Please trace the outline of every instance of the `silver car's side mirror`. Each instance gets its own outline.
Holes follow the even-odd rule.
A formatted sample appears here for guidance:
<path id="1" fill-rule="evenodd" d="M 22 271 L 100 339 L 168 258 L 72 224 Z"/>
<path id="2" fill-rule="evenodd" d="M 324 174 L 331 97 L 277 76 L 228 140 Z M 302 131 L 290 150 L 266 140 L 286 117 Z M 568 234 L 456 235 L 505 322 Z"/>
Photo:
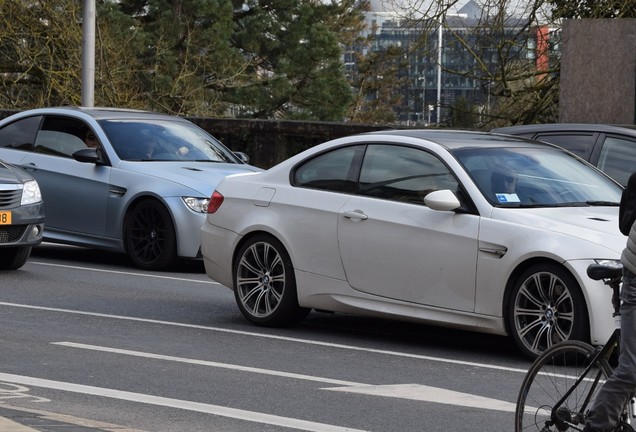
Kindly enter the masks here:
<path id="1" fill-rule="evenodd" d="M 234 152 L 233 152 L 241 161 L 242 162 L 246 164 L 249 164 L 249 157 L 246 153 L 237 151 L 236 151 Z"/>
<path id="2" fill-rule="evenodd" d="M 89 163 L 95 163 L 99 161 L 99 154 L 95 148 L 86 148 L 75 151 L 71 156 L 76 160 L 80 162 Z"/>
<path id="3" fill-rule="evenodd" d="M 454 193 L 451 190 L 446 189 L 435 191 L 430 193 L 425 196 L 424 201 L 425 205 L 434 210 L 441 211 L 450 211 L 458 209 L 461 205 L 460 201 L 458 199 Z"/>

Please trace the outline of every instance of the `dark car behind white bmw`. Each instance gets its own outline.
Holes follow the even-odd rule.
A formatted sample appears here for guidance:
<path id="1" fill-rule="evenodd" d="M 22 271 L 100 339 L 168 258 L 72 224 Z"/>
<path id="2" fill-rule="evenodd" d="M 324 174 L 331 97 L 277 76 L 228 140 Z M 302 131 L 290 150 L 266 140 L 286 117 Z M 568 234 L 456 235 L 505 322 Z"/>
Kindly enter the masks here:
<path id="1" fill-rule="evenodd" d="M 0 162 L 0 270 L 13 270 L 22 267 L 28 259 L 31 253 L 32 247 L 41 244 L 44 219 L 44 206 L 38 183 L 25 170 Z"/>
<path id="2" fill-rule="evenodd" d="M 491 132 L 495 133 L 520 136 L 551 143 L 566 149 L 596 166 L 618 182 L 625 186 L 629 177 L 636 169 L 636 125 L 620 125 L 563 123 L 555 123 L 553 124 L 543 124 L 521 125 L 493 129 Z"/>

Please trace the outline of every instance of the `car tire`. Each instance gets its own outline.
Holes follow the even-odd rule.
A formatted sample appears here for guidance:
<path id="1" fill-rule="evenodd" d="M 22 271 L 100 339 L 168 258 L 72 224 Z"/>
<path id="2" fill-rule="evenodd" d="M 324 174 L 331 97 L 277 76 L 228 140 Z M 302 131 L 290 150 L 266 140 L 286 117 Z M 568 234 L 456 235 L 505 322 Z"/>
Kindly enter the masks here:
<path id="1" fill-rule="evenodd" d="M 174 266 L 177 260 L 176 247 L 176 235 L 170 214 L 164 205 L 153 199 L 145 199 L 134 206 L 128 214 L 126 219 L 124 239 L 127 252 L 136 267 L 148 270 L 165 270 Z"/>
<path id="2" fill-rule="evenodd" d="M 563 340 L 578 340 L 587 342 L 589 338 L 589 322 L 586 304 L 580 288 L 574 277 L 565 269 L 555 264 L 546 263 L 535 265 L 527 269 L 517 280 L 512 290 L 507 311 L 508 328 L 515 342 L 523 354 L 532 360 L 554 344 Z"/>
<path id="3" fill-rule="evenodd" d="M 23 266 L 27 261 L 32 251 L 32 247 L 28 246 L 19 247 L 0 248 L 0 270 L 15 270 Z"/>
<path id="4" fill-rule="evenodd" d="M 282 244 L 272 236 L 266 235 L 257 235 L 248 240 L 240 247 L 233 265 L 233 280 L 235 299 L 242 314 L 252 323 L 263 326 L 286 326 L 295 324 L 303 320 L 310 310 L 298 306 L 296 281 L 292 264 L 289 256 Z"/>

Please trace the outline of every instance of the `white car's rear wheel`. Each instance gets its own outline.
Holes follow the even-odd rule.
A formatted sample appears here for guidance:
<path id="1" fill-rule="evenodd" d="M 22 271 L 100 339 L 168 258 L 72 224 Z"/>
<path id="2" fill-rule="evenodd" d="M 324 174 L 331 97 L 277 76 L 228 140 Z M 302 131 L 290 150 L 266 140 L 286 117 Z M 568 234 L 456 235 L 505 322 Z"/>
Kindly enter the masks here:
<path id="1" fill-rule="evenodd" d="M 243 315 L 250 321 L 256 324 L 266 326 L 282 326 L 294 324 L 302 320 L 310 310 L 298 306 L 295 275 L 292 264 L 288 254 L 282 244 L 273 237 L 266 235 L 257 235 L 245 242 L 241 247 L 236 257 L 234 265 L 234 289 L 236 301 Z"/>

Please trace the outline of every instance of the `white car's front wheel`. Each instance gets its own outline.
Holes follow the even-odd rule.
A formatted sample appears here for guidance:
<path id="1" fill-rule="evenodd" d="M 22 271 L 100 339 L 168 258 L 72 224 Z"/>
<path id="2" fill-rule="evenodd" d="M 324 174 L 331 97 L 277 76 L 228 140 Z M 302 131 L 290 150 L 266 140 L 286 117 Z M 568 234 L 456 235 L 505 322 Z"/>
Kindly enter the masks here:
<path id="1" fill-rule="evenodd" d="M 555 264 L 544 263 L 535 265 L 527 269 L 518 279 L 512 290 L 508 310 L 508 318 L 509 328 L 516 343 L 524 354 L 531 358 L 535 358 L 553 345 L 564 340 L 588 340 L 589 328 L 587 310 L 584 299 L 578 284 L 572 275 L 565 269 Z"/>
<path id="2" fill-rule="evenodd" d="M 292 264 L 288 254 L 282 244 L 276 239 L 268 235 L 257 235 L 246 241 L 241 247 L 236 257 L 233 270 L 235 299 L 242 313 L 248 320 L 256 324 L 266 326 L 282 326 L 294 324 L 302 320 L 310 310 L 298 306 L 295 277 Z"/>

